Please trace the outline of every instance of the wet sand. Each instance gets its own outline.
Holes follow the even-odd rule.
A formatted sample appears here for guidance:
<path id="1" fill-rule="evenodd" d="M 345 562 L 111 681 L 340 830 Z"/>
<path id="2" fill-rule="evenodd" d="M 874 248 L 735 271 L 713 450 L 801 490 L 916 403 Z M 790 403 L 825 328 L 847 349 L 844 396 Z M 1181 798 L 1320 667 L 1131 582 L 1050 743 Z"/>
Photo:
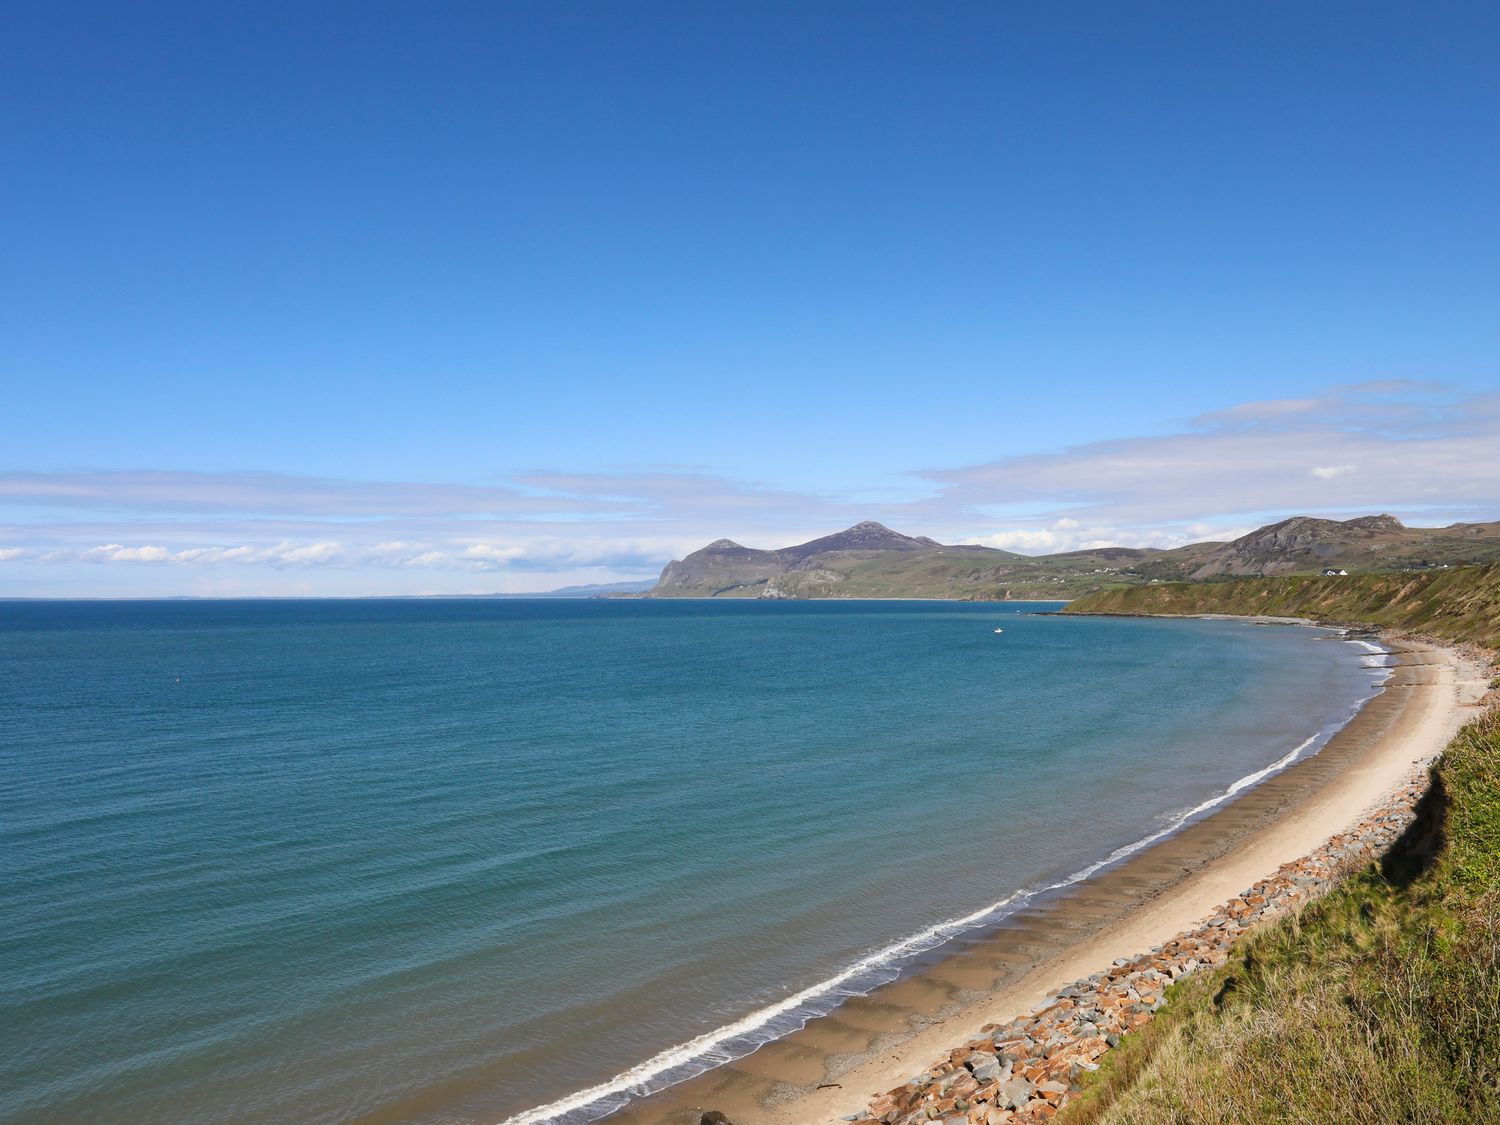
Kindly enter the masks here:
<path id="1" fill-rule="evenodd" d="M 1035 1007 L 1060 986 L 1171 938 L 1280 865 L 1306 854 L 1399 784 L 1414 764 L 1437 755 L 1467 714 L 1479 671 L 1456 650 L 1409 640 L 1385 638 L 1398 659 L 1391 678 L 1319 753 L 1284 770 L 1178 833 L 1073 887 L 1032 903 L 992 931 L 948 946 L 944 956 L 731 1063 L 632 1103 L 607 1119 L 611 1125 L 695 1124 L 706 1109 L 721 1110 L 737 1125 L 821 1125 L 861 1111 L 873 1093 L 899 1085 L 987 1023 L 1002 1023 Z"/>

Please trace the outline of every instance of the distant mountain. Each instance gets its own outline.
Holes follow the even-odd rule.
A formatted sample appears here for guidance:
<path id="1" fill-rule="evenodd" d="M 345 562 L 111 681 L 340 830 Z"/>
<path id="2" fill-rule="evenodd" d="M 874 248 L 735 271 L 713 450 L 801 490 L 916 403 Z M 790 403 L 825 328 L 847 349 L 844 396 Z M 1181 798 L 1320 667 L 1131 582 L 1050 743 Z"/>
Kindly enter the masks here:
<path id="1" fill-rule="evenodd" d="M 647 579 L 603 584 L 573 585 L 542 592 L 520 593 L 499 593 L 468 595 L 464 596 L 478 598 L 586 598 L 646 594 L 657 584 L 653 580 Z"/>
<path id="2" fill-rule="evenodd" d="M 1229 543 L 1202 543 L 1164 552 L 1135 565 L 1144 578 L 1202 581 L 1230 577 L 1287 575 L 1333 569 L 1367 572 L 1388 572 L 1500 560 L 1500 523 L 1456 524 L 1441 528 L 1409 528 L 1388 513 L 1341 521 L 1297 516 L 1263 527 Z"/>
<path id="3" fill-rule="evenodd" d="M 656 585 L 651 579 L 598 584 L 572 585 L 558 588 L 537 596 L 560 598 L 595 597 L 623 594 L 643 594 L 648 592 Z"/>
<path id="4" fill-rule="evenodd" d="M 1259 529 L 1229 543 L 1205 542 L 1174 549 L 1106 547 L 1033 557 L 981 546 L 941 544 L 931 538 L 906 536 L 871 520 L 803 544 L 763 551 L 722 539 L 667 565 L 649 597 L 850 598 L 948 598 L 984 600 L 1069 598 L 1104 585 L 1176 580 L 1207 581 L 1236 576 L 1316 573 L 1324 569 L 1391 571 L 1500 560 L 1500 523 L 1457 524 L 1444 528 L 1408 528 L 1392 515 L 1376 515 L 1342 521 L 1297 516 Z"/>
<path id="5" fill-rule="evenodd" d="M 943 545 L 929 538 L 905 536 L 873 521 L 865 521 L 838 533 L 778 550 L 756 550 L 722 538 L 681 560 L 668 563 L 650 597 L 759 597 L 763 598 L 991 596 L 992 582 L 986 577 L 975 578 L 973 589 L 959 594 L 967 575 L 1023 556 L 983 547 Z"/>
<path id="6" fill-rule="evenodd" d="M 894 531 L 875 521 L 864 521 L 842 531 L 796 546 L 784 549 L 783 554 L 802 558 L 833 551 L 881 551 L 885 550 L 912 551 L 943 547 L 937 541 L 924 537 L 911 537 Z"/>

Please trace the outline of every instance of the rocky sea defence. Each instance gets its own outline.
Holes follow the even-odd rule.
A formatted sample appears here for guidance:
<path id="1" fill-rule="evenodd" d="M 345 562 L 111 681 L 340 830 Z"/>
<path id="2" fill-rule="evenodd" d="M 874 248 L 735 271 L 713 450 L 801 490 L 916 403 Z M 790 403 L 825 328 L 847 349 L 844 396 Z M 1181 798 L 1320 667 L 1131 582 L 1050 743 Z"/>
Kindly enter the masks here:
<path id="1" fill-rule="evenodd" d="M 1168 1001 L 1170 986 L 1194 973 L 1223 965 L 1234 942 L 1254 927 L 1302 908 L 1393 844 L 1411 824 L 1419 801 L 1428 788 L 1428 766 L 1424 764 L 1387 798 L 1308 855 L 1287 864 L 1228 901 L 1199 924 L 1134 957 L 1118 959 L 1105 970 L 1069 984 L 1038 1009 L 1001 1025 L 991 1024 L 902 1085 L 872 1097 L 865 1112 L 845 1118 L 859 1125 L 923 1125 L 934 1120 L 949 1125 L 1030 1125 L 1052 1119 L 1099 1066 L 1101 1058 L 1125 1036 L 1147 1024 Z"/>

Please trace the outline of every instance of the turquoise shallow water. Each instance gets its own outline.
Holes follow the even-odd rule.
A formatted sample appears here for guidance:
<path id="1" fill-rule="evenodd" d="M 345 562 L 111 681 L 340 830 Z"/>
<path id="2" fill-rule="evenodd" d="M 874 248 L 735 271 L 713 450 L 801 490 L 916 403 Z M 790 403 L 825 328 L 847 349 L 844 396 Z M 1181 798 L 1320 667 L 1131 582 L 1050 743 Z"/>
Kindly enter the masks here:
<path id="1" fill-rule="evenodd" d="M 306 602 L 0 603 L 0 1122 L 498 1122 L 634 1068 L 670 1047 L 739 1022 L 741 1035 L 712 1045 L 711 1057 L 730 1055 L 900 971 L 889 945 L 925 933 L 903 956 L 941 939 L 930 927 L 1075 873 L 1330 731 L 1374 688 L 1364 651 L 1311 631 L 1227 623 L 1020 616 L 1017 606 L 947 603 L 311 601 Z M 606 1098 L 574 1113 L 583 1120 L 618 1102 Z"/>

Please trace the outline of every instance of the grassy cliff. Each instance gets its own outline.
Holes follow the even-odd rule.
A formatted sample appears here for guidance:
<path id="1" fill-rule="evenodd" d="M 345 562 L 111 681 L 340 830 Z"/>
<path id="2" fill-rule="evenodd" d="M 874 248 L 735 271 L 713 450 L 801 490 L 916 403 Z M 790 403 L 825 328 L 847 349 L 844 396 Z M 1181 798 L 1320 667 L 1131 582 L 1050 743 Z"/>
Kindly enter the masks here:
<path id="1" fill-rule="evenodd" d="M 1409 573 L 1251 579 L 1212 583 L 1169 583 L 1101 589 L 1083 596 L 1067 606 L 1066 613 L 1142 615 L 1211 613 L 1300 617 L 1391 626 L 1453 640 L 1473 642 L 1500 649 L 1500 564 Z"/>
<path id="2" fill-rule="evenodd" d="M 1462 729 L 1440 759 L 1414 825 L 1380 862 L 1352 875 L 1318 903 L 1241 941 L 1225 967 L 1174 986 L 1158 1019 L 1125 1040 L 1058 1119 L 1059 1125 L 1166 1125 L 1295 1122 L 1342 1125 L 1395 1121 L 1441 1125 L 1500 1120 L 1500 712 L 1491 710 Z M 1370 622 L 1494 646 L 1500 637 L 1500 567 L 1487 565 L 1419 575 L 1369 575 L 1324 579 L 1262 579 L 1203 586 L 1164 585 L 1098 592 L 1069 607 L 1071 612 L 1140 613 L 1260 613 Z"/>
<path id="3" fill-rule="evenodd" d="M 1325 1125 L 1370 1125 L 1375 1122 L 1451 1123 L 1500 1121 L 1500 713 L 1492 712 L 1461 730 L 1434 771 L 1434 784 L 1414 826 L 1381 863 L 1354 875 L 1313 906 L 1242 941 L 1225 967 L 1172 988 L 1158 1019 L 1122 1042 L 1084 1092 L 1059 1118 L 1059 1125 L 1154 1125 L 1297 1122 Z"/>

